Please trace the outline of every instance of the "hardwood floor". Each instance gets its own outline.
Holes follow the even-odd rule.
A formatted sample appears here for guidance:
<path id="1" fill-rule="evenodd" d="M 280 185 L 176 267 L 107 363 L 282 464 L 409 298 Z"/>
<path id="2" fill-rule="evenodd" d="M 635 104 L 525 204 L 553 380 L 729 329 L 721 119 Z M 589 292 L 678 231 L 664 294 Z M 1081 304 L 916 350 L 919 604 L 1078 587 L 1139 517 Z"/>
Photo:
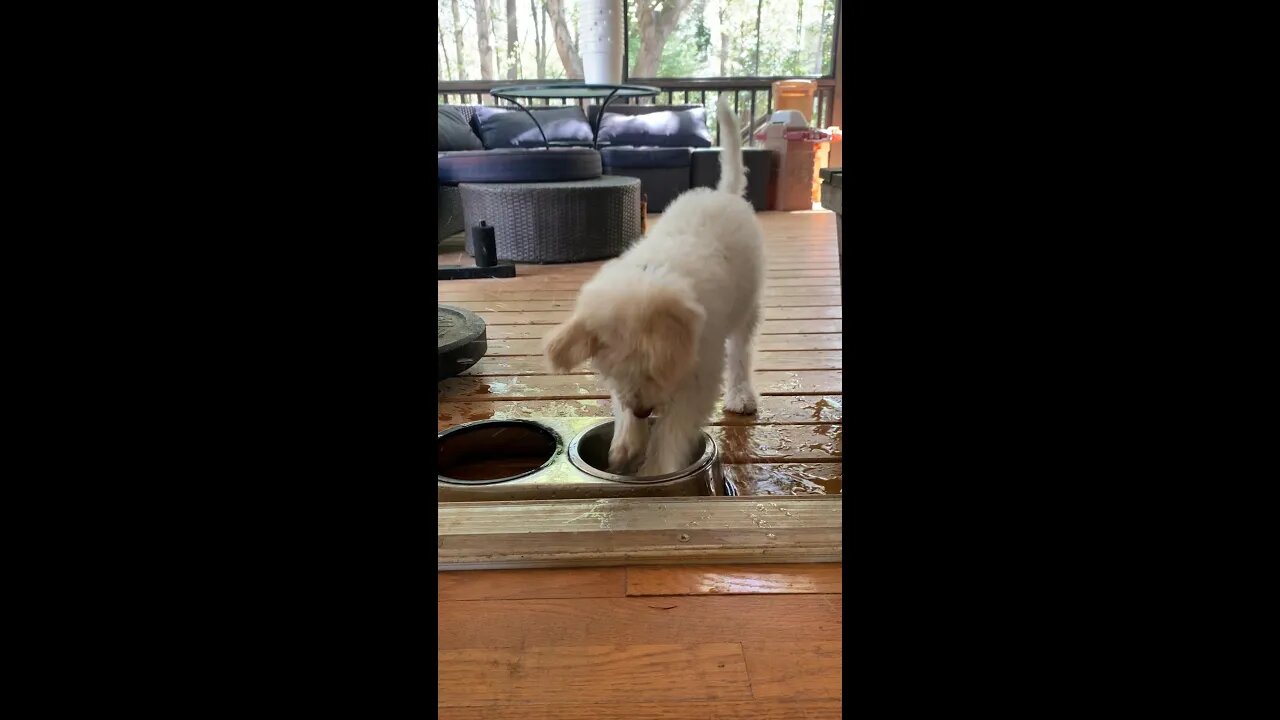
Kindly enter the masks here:
<path id="1" fill-rule="evenodd" d="M 717 409 L 707 430 L 722 444 L 726 459 L 725 474 L 741 494 L 837 494 L 841 492 L 842 416 L 842 312 L 834 214 L 824 211 L 790 213 L 772 212 L 757 214 L 765 231 L 767 267 L 764 299 L 765 315 L 756 345 L 755 384 L 761 395 L 758 414 L 744 417 Z M 481 419 L 523 417 L 610 417 L 609 396 L 586 365 L 568 374 L 552 374 L 541 357 L 542 337 L 570 314 L 579 288 L 604 262 L 517 266 L 517 278 L 439 281 L 439 302 L 471 309 L 487 322 L 488 353 L 463 375 L 438 384 L 438 429 Z M 439 247 L 438 264 L 471 264 L 459 235 Z"/>
<path id="2" fill-rule="evenodd" d="M 438 717 L 454 720 L 832 720 L 842 716 L 842 589 L 839 564 L 588 568 L 559 570 L 506 570 L 438 573 Z"/>

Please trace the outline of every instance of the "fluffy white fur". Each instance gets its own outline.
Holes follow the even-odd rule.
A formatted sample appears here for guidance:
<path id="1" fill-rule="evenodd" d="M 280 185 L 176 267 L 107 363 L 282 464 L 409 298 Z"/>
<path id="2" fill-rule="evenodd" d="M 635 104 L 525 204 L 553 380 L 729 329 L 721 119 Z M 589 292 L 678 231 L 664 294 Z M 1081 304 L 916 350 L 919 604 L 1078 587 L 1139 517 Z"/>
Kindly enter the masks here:
<path id="1" fill-rule="evenodd" d="M 582 288 L 572 317 L 548 336 L 544 350 L 553 368 L 564 373 L 589 359 L 611 391 L 615 423 L 609 463 L 613 472 L 646 476 L 675 472 L 689 465 L 700 430 L 714 409 L 727 359 L 728 375 L 724 407 L 731 412 L 751 414 L 756 411 L 756 396 L 750 380 L 752 345 L 759 318 L 764 269 L 761 230 L 751 205 L 742 196 L 746 183 L 739 142 L 739 128 L 722 95 L 717 111 L 723 140 L 720 180 L 717 189 L 697 188 L 684 193 L 668 207 L 649 233 L 620 257 L 604 265 Z M 644 418 L 656 412 L 652 427 Z"/>

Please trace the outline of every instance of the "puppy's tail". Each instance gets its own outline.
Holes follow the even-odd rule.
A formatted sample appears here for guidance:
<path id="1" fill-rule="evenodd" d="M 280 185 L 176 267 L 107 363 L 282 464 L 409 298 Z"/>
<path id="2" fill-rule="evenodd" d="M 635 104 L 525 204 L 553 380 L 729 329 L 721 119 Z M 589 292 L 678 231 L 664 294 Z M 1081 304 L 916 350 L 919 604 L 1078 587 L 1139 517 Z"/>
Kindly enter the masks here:
<path id="1" fill-rule="evenodd" d="M 740 131 L 736 118 L 730 109 L 725 95 L 721 94 L 718 99 L 717 114 L 721 140 L 720 175 L 717 190 L 741 197 L 746 189 L 746 177 L 742 159 Z"/>

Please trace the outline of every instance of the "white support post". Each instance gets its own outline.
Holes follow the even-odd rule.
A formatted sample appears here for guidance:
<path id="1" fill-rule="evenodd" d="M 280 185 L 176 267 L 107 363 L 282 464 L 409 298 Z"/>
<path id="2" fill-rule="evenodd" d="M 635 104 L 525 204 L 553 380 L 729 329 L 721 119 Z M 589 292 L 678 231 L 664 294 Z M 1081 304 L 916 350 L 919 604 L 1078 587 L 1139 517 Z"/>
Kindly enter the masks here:
<path id="1" fill-rule="evenodd" d="M 586 84 L 620 84 L 622 80 L 623 36 L 623 11 L 622 0 L 582 0 L 580 7 L 580 50 L 583 63 L 584 79 Z"/>

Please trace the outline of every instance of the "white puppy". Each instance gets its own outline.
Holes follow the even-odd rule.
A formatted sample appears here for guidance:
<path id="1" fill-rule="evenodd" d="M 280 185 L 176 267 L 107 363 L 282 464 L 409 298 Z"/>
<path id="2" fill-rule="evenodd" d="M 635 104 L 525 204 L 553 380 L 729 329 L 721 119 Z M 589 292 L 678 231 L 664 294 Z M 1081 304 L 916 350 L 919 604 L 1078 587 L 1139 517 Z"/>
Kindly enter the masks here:
<path id="1" fill-rule="evenodd" d="M 761 229 L 751 206 L 742 196 L 746 185 L 737 124 L 722 95 L 717 109 L 723 143 L 720 178 L 717 189 L 697 188 L 683 194 L 667 207 L 654 228 L 623 255 L 607 264 L 582 288 L 572 317 L 548 336 L 544 349 L 552 367 L 563 373 L 590 359 L 611 392 L 616 427 L 609 455 L 612 472 L 646 476 L 676 472 L 691 463 L 701 427 L 708 421 L 720 389 L 727 354 L 729 379 L 723 407 L 731 412 L 751 414 L 756 411 L 756 396 L 751 384 L 752 343 L 758 320 L 764 269 Z M 651 437 L 647 417 L 656 411 Z"/>

